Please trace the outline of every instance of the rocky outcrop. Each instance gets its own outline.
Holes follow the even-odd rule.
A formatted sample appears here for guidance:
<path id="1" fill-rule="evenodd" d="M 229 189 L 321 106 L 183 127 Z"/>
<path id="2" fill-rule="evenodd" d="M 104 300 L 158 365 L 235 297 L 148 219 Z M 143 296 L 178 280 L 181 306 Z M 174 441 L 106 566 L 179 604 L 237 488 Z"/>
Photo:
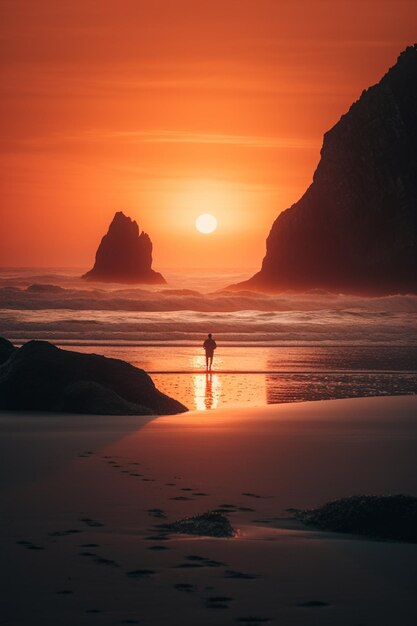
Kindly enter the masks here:
<path id="1" fill-rule="evenodd" d="M 417 292 L 417 44 L 406 49 L 379 83 L 363 92 L 360 98 L 330 131 L 325 134 L 320 161 L 313 178 L 313 182 L 299 201 L 278 216 L 267 239 L 267 249 L 261 270 L 248 281 L 231 287 L 236 289 L 275 290 L 320 288 L 348 293 L 388 294 Z"/>
<path id="2" fill-rule="evenodd" d="M 392 540 L 404 542 L 417 543 L 417 497 L 400 494 L 398 495 L 356 495 L 329 502 L 320 507 L 313 509 L 287 509 L 294 514 L 295 518 L 306 524 L 323 530 L 341 533 L 357 534 L 384 540 Z"/>
<path id="3" fill-rule="evenodd" d="M 164 284 L 165 280 L 161 274 L 152 270 L 152 243 L 147 233 L 143 232 L 139 233 L 139 228 L 137 222 L 126 216 L 121 212 L 117 212 L 110 225 L 107 233 L 102 239 L 97 251 L 94 267 L 81 278 L 88 280 L 106 282 L 131 283 Z"/>
<path id="4" fill-rule="evenodd" d="M 122 414 L 149 415 L 184 413 L 188 409 L 179 402 L 160 392 L 146 372 L 124 361 L 93 354 L 84 354 L 60 349 L 45 341 L 30 341 L 18 349 L 13 350 L 6 361 L 0 366 L 0 410 L 49 411 L 113 415 Z"/>

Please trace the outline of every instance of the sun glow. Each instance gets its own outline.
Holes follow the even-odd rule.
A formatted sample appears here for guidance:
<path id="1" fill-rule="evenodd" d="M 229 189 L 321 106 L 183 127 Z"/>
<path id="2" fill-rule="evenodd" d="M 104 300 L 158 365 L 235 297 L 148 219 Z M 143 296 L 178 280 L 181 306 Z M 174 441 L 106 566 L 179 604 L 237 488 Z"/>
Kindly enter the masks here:
<path id="1" fill-rule="evenodd" d="M 195 222 L 196 229 L 201 233 L 205 234 L 209 234 L 215 231 L 217 228 L 218 223 L 216 217 L 208 213 L 203 214 L 199 215 Z"/>

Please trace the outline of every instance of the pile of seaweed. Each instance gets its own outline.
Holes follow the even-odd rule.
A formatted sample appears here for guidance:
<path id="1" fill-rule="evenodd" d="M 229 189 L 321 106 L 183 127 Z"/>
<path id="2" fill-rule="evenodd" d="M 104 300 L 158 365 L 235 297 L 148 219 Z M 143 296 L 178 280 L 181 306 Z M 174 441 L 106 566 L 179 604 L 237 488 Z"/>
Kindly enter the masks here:
<path id="1" fill-rule="evenodd" d="M 312 509 L 288 509 L 293 513 L 294 517 L 305 524 L 324 530 L 362 535 L 378 539 L 393 540 L 413 543 L 417 543 L 417 498 L 400 494 L 383 496 L 379 495 L 357 495 L 328 502 L 320 507 Z"/>
<path id="2" fill-rule="evenodd" d="M 168 532 L 195 535 L 218 537 L 234 537 L 236 533 L 227 517 L 219 513 L 212 511 L 179 520 L 172 523 L 164 524 L 159 526 Z"/>

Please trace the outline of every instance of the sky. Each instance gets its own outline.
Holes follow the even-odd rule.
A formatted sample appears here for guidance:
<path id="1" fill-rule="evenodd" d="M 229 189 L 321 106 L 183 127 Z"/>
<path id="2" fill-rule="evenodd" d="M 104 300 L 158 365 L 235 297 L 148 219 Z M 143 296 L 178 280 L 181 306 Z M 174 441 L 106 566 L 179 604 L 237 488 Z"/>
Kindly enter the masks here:
<path id="1" fill-rule="evenodd" d="M 90 267 L 93 263 L 95 251 L 115 212 L 123 209 L 154 241 L 154 269 L 175 268 L 251 269 L 259 267 L 265 252 L 265 240 L 276 216 L 299 199 L 311 181 L 320 156 L 323 133 L 335 124 L 364 89 L 378 81 L 406 46 L 415 42 L 416 0 L 54 0 L 0 0 L 1 47 L 0 266 Z M 208 236 L 195 231 L 195 218 L 206 211 L 218 219 L 218 229 Z"/>

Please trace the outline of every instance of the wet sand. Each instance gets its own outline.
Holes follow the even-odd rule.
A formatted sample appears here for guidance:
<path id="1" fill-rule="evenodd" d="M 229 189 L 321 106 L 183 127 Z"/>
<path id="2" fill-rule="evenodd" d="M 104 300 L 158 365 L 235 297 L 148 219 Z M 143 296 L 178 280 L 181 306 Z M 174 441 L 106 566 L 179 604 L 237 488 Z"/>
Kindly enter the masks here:
<path id="1" fill-rule="evenodd" d="M 159 418 L 0 414 L 1 501 L 2 505 L 1 528 L 3 551 L 1 624 L 17 626 L 32 624 L 72 626 L 76 624 L 213 625 L 366 625 L 414 624 L 417 616 L 414 599 L 417 546 L 307 530 L 290 518 L 287 508 L 316 506 L 327 500 L 359 493 L 404 493 L 417 496 L 415 457 L 417 438 L 417 397 L 355 399 L 278 405 L 259 408 L 225 409 Z M 166 535 L 157 525 L 211 509 L 221 509 L 239 532 L 234 539 L 220 539 Z"/>

